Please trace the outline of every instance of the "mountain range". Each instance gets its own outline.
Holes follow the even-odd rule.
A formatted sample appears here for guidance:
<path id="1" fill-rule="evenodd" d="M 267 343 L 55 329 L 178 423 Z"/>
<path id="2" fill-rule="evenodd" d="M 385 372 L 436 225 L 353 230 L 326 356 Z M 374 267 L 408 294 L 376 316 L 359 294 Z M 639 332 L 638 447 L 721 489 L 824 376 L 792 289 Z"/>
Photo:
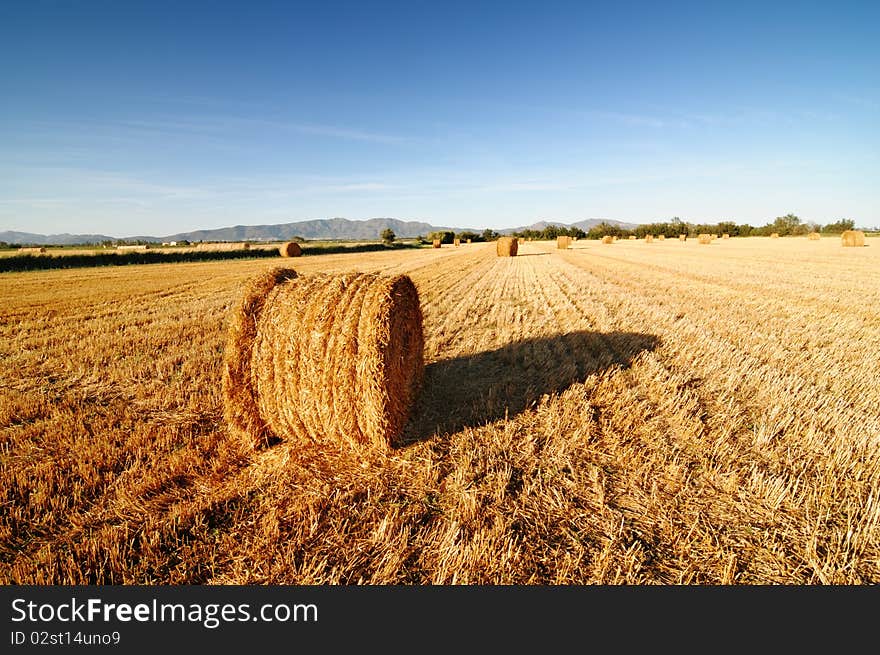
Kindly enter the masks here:
<path id="1" fill-rule="evenodd" d="M 482 232 L 484 228 L 468 228 L 432 225 L 424 222 L 406 221 L 390 218 L 375 218 L 364 220 L 351 220 L 343 218 L 331 218 L 267 225 L 240 225 L 222 228 L 184 232 L 162 236 L 131 236 L 123 238 L 94 234 L 73 234 L 67 233 L 46 235 L 14 231 L 0 231 L 0 241 L 12 244 L 61 245 L 96 244 L 108 241 L 142 241 L 159 243 L 184 240 L 192 242 L 205 241 L 217 242 L 228 241 L 281 241 L 300 237 L 307 240 L 376 240 L 384 229 L 390 228 L 398 238 L 411 238 L 442 230 Z M 603 221 L 627 229 L 634 228 L 636 224 L 607 219 L 592 218 L 570 223 L 551 221 L 541 221 L 528 226 L 514 227 L 494 230 L 503 234 L 531 229 L 539 231 L 550 225 L 562 227 L 577 227 L 585 231 Z"/>

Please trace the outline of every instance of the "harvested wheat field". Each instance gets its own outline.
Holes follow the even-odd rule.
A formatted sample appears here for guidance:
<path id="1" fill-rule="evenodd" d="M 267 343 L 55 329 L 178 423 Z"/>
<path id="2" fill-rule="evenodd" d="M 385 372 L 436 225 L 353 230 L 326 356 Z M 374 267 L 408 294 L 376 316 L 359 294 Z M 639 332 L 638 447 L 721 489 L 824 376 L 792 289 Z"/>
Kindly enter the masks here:
<path id="1" fill-rule="evenodd" d="M 223 375 L 228 329 L 247 285 L 279 263 L 263 259 L 2 274 L 0 278 L 0 433 L 4 498 L 0 529 L 0 577 L 3 583 L 202 584 L 867 584 L 880 582 L 880 394 L 875 373 L 880 345 L 880 247 L 842 248 L 838 239 L 731 239 L 722 249 L 658 240 L 651 249 L 624 239 L 613 250 L 586 239 L 560 251 L 554 242 L 526 242 L 515 257 L 498 257 L 492 242 L 457 248 L 332 255 L 287 260 L 298 276 L 371 274 L 408 277 L 418 292 L 423 321 L 424 376 L 399 443 L 387 448 L 353 448 L 344 440 L 266 440 L 257 447 L 237 437 L 224 418 Z M 315 370 L 330 382 L 350 373 Z"/>

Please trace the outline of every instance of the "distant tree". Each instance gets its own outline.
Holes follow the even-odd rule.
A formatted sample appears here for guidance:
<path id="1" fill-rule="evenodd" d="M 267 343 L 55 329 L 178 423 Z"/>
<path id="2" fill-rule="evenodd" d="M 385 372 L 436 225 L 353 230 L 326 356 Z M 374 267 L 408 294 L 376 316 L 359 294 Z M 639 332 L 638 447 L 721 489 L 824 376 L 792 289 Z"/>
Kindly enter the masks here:
<path id="1" fill-rule="evenodd" d="M 391 244 L 395 240 L 396 236 L 393 230 L 389 228 L 385 228 L 387 229 L 382 230 L 380 236 L 383 242 L 387 244 Z"/>
<path id="2" fill-rule="evenodd" d="M 777 217 L 769 227 L 773 229 L 771 231 L 783 236 L 801 233 L 801 220 L 795 215 L 790 213 L 781 217 Z"/>
<path id="3" fill-rule="evenodd" d="M 471 231 L 462 231 L 455 236 L 463 242 L 465 242 L 469 239 L 473 242 L 479 241 L 483 240 L 481 235 Z"/>
<path id="4" fill-rule="evenodd" d="M 832 233 L 838 233 L 855 229 L 855 224 L 854 220 L 848 219 L 841 219 L 836 222 L 828 224 L 821 228 L 821 232 Z"/>
<path id="5" fill-rule="evenodd" d="M 501 236 L 500 234 L 494 231 L 489 228 L 487 228 L 482 232 L 481 236 L 484 241 L 491 241 L 495 240 Z"/>
<path id="6" fill-rule="evenodd" d="M 445 230 L 432 232 L 428 235 L 428 241 L 432 242 L 435 240 L 440 240 L 441 243 L 446 244 L 452 244 L 456 234 L 452 231 Z"/>

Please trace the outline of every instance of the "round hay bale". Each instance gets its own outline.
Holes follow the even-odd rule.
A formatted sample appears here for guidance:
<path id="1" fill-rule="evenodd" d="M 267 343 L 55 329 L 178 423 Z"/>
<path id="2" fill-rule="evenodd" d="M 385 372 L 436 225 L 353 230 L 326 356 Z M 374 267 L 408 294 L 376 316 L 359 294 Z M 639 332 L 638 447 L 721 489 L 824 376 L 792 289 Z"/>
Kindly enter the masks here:
<path id="1" fill-rule="evenodd" d="M 712 236 L 706 233 L 702 233 L 698 235 L 698 243 L 701 244 L 710 244 L 712 240 Z"/>
<path id="2" fill-rule="evenodd" d="M 681 241 L 683 242 L 687 240 L 687 235 L 685 234 L 680 234 L 678 237 L 679 241 Z"/>
<path id="3" fill-rule="evenodd" d="M 455 238 L 453 241 L 453 245 L 456 247 L 459 247 L 460 245 L 460 240 L 459 238 Z"/>
<path id="4" fill-rule="evenodd" d="M 255 449 L 279 440 L 347 442 L 352 445 L 386 448 L 400 437 L 422 383 L 424 370 L 422 313 L 417 289 L 408 276 L 371 273 L 299 276 L 291 269 L 275 268 L 253 279 L 230 319 L 224 358 L 223 385 L 224 417 Z"/>
<path id="5" fill-rule="evenodd" d="M 779 234 L 777 233 L 772 233 L 770 236 L 770 238 L 777 239 L 775 238 L 779 238 Z"/>
<path id="6" fill-rule="evenodd" d="M 662 235 L 658 235 L 657 238 L 660 242 L 661 241 L 665 240 L 665 235 L 661 234 Z"/>
<path id="7" fill-rule="evenodd" d="M 567 249 L 570 245 L 571 241 L 571 237 L 567 236 L 557 236 L 557 249 Z"/>
<path id="8" fill-rule="evenodd" d="M 604 244 L 610 244 L 614 243 L 614 237 L 609 235 L 606 235 L 602 237 L 601 242 Z"/>
<path id="9" fill-rule="evenodd" d="M 866 245 L 865 240 L 865 235 L 863 231 L 855 230 L 847 230 L 842 233 L 841 237 L 842 245 L 849 247 L 861 247 Z"/>
<path id="10" fill-rule="evenodd" d="M 627 238 L 630 240 L 635 240 L 638 238 L 634 235 L 631 235 Z"/>
<path id="11" fill-rule="evenodd" d="M 302 250 L 298 243 L 290 241 L 281 245 L 279 249 L 280 255 L 283 257 L 298 257 L 302 255 Z"/>
<path id="12" fill-rule="evenodd" d="M 821 236 L 818 232 L 812 232 L 808 234 L 808 239 L 811 240 L 820 240 Z"/>
<path id="13" fill-rule="evenodd" d="M 432 243 L 433 248 L 441 248 L 441 240 L 437 239 L 434 239 Z"/>
<path id="14" fill-rule="evenodd" d="M 517 255 L 518 249 L 518 239 L 511 237 L 500 237 L 496 242 L 496 254 L 500 257 L 513 257 Z"/>
<path id="15" fill-rule="evenodd" d="M 730 238 L 730 234 L 728 233 L 723 233 L 722 235 L 722 239 L 728 239 Z"/>
<path id="16" fill-rule="evenodd" d="M 469 244 L 473 243 L 471 238 L 467 238 L 469 239 L 466 239 L 466 243 Z"/>
<path id="17" fill-rule="evenodd" d="M 653 241 L 653 236 L 649 234 L 647 235 L 645 235 L 644 241 L 647 243 L 652 243 Z"/>

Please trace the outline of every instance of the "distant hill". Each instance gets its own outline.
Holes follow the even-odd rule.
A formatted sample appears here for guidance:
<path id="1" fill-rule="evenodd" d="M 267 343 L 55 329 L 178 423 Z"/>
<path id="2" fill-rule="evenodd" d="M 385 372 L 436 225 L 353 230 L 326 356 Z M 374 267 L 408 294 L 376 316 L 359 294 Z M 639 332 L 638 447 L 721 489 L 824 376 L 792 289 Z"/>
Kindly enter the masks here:
<path id="1" fill-rule="evenodd" d="M 484 228 L 473 228 L 438 226 L 416 221 L 403 221 L 391 218 L 376 218 L 364 220 L 351 220 L 343 218 L 333 218 L 267 225 L 240 225 L 223 228 L 185 232 L 164 236 L 131 236 L 122 238 L 129 241 L 137 240 L 158 243 L 172 241 L 280 241 L 300 237 L 309 240 L 376 240 L 384 229 L 390 228 L 398 238 L 412 238 L 418 236 L 426 236 L 429 232 L 445 230 L 482 232 Z M 116 237 L 92 234 L 58 234 L 48 235 L 11 231 L 0 232 L 0 242 L 15 244 L 61 245 L 92 244 L 120 240 Z M 527 229 L 542 230 L 549 225 L 568 227 L 578 227 L 586 231 L 603 220 L 625 229 L 635 228 L 636 224 L 612 220 L 593 218 L 571 223 L 541 221 L 528 226 L 494 230 L 503 234 Z"/>
<path id="2" fill-rule="evenodd" d="M 238 226 L 209 230 L 181 233 L 166 237 L 162 240 L 217 241 L 242 241 L 247 240 L 270 241 L 286 240 L 297 236 L 312 240 L 374 240 L 380 238 L 380 233 L 388 227 L 400 238 L 412 238 L 433 231 L 448 229 L 459 231 L 465 228 L 438 227 L 422 222 L 406 221 L 390 218 L 376 218 L 364 220 L 351 220 L 343 218 L 331 218 L 270 225 Z"/>
<path id="3" fill-rule="evenodd" d="M 524 226 L 512 228 L 507 228 L 503 230 L 497 230 L 501 233 L 521 232 L 525 230 L 531 230 L 540 231 L 551 225 L 559 227 L 577 227 L 587 232 L 593 227 L 603 222 L 616 226 L 622 229 L 634 229 L 638 224 L 609 219 L 592 218 L 571 223 L 567 223 L 555 221 L 540 221 L 528 226 Z"/>

